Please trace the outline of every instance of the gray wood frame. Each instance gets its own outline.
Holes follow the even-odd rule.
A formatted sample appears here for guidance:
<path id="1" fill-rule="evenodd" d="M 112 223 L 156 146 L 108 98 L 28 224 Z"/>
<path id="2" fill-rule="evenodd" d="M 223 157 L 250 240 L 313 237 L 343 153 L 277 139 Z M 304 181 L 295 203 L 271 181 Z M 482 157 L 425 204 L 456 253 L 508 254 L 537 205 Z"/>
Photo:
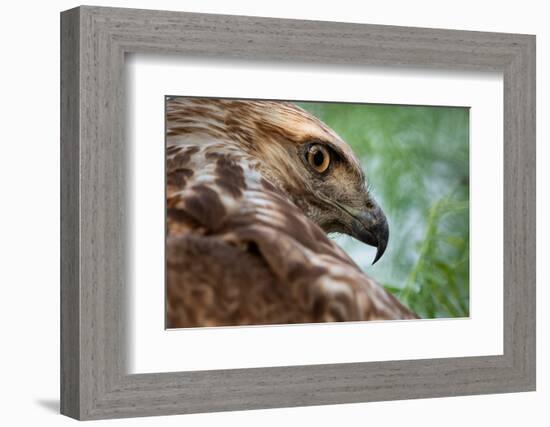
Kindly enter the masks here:
<path id="1" fill-rule="evenodd" d="M 61 13 L 61 412 L 78 420 L 327 404 L 535 390 L 535 36 L 506 34 L 217 15 L 93 7 L 84 6 Z M 126 265 L 124 101 L 124 54 L 134 52 L 167 53 L 179 55 L 290 61 L 304 63 L 409 66 L 456 70 L 490 70 L 504 73 L 504 355 L 494 356 L 284 367 L 128 375 L 125 370 L 125 296 Z"/>

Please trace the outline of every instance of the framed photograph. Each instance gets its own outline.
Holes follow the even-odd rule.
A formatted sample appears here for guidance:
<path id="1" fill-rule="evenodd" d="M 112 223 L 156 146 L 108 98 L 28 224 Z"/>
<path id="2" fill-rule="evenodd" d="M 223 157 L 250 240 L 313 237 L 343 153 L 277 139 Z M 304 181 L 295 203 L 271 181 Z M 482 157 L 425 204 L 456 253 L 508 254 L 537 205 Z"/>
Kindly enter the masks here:
<path id="1" fill-rule="evenodd" d="M 82 6 L 61 13 L 61 413 L 82 420 L 524 391 L 535 390 L 535 36 Z"/>

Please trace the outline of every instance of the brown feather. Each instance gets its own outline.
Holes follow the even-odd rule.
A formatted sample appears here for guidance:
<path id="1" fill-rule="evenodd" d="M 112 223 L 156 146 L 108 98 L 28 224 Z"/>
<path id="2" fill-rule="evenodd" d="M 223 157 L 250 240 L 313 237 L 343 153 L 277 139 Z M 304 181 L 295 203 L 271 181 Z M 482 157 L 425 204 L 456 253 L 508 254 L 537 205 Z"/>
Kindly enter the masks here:
<path id="1" fill-rule="evenodd" d="M 294 167 L 287 147 L 301 145 L 306 138 L 331 138 L 350 159 L 353 168 L 359 165 L 350 149 L 324 124 L 291 104 L 265 101 L 244 101 L 174 98 L 167 101 L 167 321 L 170 328 L 264 324 L 302 323 L 412 318 L 417 317 L 374 281 L 363 273 L 341 248 L 328 238 L 323 230 L 308 217 L 300 202 L 310 192 L 307 178 Z"/>

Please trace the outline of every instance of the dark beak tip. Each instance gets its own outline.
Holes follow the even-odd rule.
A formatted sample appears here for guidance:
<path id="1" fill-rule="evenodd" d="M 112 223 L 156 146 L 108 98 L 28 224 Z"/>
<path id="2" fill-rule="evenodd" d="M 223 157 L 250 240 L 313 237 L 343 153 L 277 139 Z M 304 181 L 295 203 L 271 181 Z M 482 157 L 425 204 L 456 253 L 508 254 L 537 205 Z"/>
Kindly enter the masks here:
<path id="1" fill-rule="evenodd" d="M 379 244 L 377 247 L 377 251 L 374 259 L 372 263 L 373 266 L 376 262 L 378 262 L 385 252 L 387 244 L 387 242 L 379 242 Z"/>
<path id="2" fill-rule="evenodd" d="M 374 260 L 373 258 L 372 265 L 373 265 L 379 261 L 383 254 L 383 251 L 380 250 L 380 248 L 378 248 Z"/>
<path id="3" fill-rule="evenodd" d="M 387 220 L 381 209 L 377 207 L 378 208 L 365 211 L 355 215 L 352 224 L 352 230 L 351 235 L 360 241 L 368 245 L 376 247 L 377 251 L 372 264 L 373 265 L 380 260 L 386 250 L 389 238 L 389 229 Z"/>
<path id="4" fill-rule="evenodd" d="M 385 252 L 387 247 L 388 240 L 388 236 L 387 229 L 381 234 L 374 234 L 363 229 L 362 228 L 361 232 L 355 233 L 354 236 L 356 238 L 360 241 L 370 246 L 376 247 L 377 249 L 372 265 L 373 265 L 381 259 Z"/>

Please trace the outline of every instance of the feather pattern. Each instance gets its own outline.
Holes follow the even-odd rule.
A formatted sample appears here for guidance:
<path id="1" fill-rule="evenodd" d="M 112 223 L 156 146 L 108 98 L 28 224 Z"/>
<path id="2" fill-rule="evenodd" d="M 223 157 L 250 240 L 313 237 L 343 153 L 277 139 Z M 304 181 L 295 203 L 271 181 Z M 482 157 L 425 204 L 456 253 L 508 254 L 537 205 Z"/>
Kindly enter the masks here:
<path id="1" fill-rule="evenodd" d="M 344 161 L 340 166 L 340 176 L 357 183 L 358 188 L 364 193 L 364 175 L 349 146 L 322 122 L 290 103 L 189 98 L 168 98 L 167 103 L 167 138 L 166 159 L 167 193 L 167 325 L 172 328 L 204 326 L 299 323 L 415 318 L 414 314 L 361 270 L 340 247 L 327 237 L 326 231 L 332 231 L 325 217 L 333 206 L 322 201 L 331 196 L 315 187 L 317 177 L 308 172 L 299 154 L 308 141 L 327 141 Z M 353 200 L 353 195 L 343 196 L 336 190 L 341 200 Z M 326 185 L 326 178 L 316 184 Z"/>

